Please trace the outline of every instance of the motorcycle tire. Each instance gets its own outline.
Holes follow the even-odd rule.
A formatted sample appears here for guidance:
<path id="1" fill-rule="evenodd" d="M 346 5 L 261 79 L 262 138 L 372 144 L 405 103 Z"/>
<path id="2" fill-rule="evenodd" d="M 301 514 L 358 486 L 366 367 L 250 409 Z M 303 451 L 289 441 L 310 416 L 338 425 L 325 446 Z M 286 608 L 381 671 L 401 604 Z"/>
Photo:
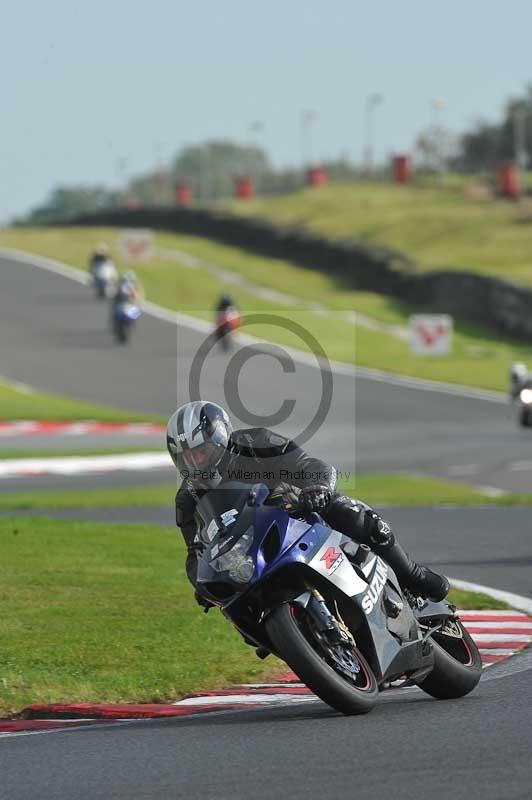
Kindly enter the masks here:
<path id="1" fill-rule="evenodd" d="M 310 643 L 300 627 L 290 604 L 286 603 L 274 610 L 265 622 L 267 632 L 276 652 L 291 668 L 306 685 L 313 692 L 328 705 L 346 715 L 355 715 L 367 713 L 372 709 L 376 702 L 378 694 L 378 687 L 376 679 L 368 663 L 355 646 L 352 649 L 360 666 L 361 686 L 357 687 L 345 677 L 343 677 L 329 665 Z"/>
<path id="2" fill-rule="evenodd" d="M 114 331 L 116 340 L 119 344 L 125 344 L 128 342 L 129 332 L 129 325 L 122 323 L 116 323 L 114 327 Z"/>
<path id="3" fill-rule="evenodd" d="M 230 334 L 227 333 L 221 336 L 220 342 L 222 349 L 223 350 L 227 352 L 231 349 L 232 343 L 230 338 Z"/>
<path id="4" fill-rule="evenodd" d="M 522 427 L 531 427 L 531 417 L 529 409 L 523 408 L 520 413 L 519 418 L 519 422 Z"/>
<path id="5" fill-rule="evenodd" d="M 435 634 L 432 638 L 434 657 L 434 667 L 427 677 L 416 685 L 425 692 L 438 699 L 450 699 L 462 697 L 470 693 L 477 685 L 480 679 L 482 671 L 482 660 L 477 647 L 471 636 L 459 621 L 463 638 L 459 639 L 441 634 Z"/>

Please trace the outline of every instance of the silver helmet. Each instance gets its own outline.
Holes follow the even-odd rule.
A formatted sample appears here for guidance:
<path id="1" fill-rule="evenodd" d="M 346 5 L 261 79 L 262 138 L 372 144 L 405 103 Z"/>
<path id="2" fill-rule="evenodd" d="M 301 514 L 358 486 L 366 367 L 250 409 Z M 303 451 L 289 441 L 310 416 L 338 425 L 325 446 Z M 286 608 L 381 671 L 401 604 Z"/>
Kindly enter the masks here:
<path id="1" fill-rule="evenodd" d="M 233 428 L 227 414 L 223 408 L 215 403 L 207 401 L 193 401 L 178 408 L 170 418 L 167 427 L 167 449 L 181 476 L 206 487 L 212 487 L 218 484 L 221 478 L 219 470 L 220 463 L 227 450 Z"/>
<path id="2" fill-rule="evenodd" d="M 517 362 L 511 365 L 509 372 L 510 380 L 515 383 L 522 381 L 527 377 L 528 373 L 528 369 L 524 363 Z"/>

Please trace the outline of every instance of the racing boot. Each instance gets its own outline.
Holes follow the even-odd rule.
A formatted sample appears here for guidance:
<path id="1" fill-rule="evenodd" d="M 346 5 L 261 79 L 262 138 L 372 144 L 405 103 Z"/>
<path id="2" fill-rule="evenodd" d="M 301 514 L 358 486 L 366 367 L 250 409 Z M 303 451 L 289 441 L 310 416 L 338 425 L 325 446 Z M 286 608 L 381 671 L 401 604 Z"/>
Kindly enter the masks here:
<path id="1" fill-rule="evenodd" d="M 370 536 L 371 546 L 374 552 L 387 562 L 397 576 L 400 586 L 417 596 L 437 602 L 443 600 L 450 590 L 450 584 L 446 577 L 435 572 L 426 566 L 417 563 L 411 559 L 396 540 L 387 523 L 376 515 L 377 519 L 375 527 Z"/>

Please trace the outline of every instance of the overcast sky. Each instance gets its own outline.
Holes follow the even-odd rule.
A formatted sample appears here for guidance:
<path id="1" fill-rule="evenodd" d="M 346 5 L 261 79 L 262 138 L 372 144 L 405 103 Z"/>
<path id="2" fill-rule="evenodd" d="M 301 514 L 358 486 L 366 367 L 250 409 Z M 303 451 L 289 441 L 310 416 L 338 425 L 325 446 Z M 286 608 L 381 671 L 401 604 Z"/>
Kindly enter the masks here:
<path id="1" fill-rule="evenodd" d="M 508 96 L 519 94 L 532 78 L 532 4 L 526 0 L 451 0 L 436 3 L 429 0 L 367 0 L 209 0 L 155 0 L 137 5 L 130 0 L 91 0 L 87 3 L 53 0 L 38 3 L 21 0 L 4 9 L 0 55 L 1 106 L 0 145 L 0 221 L 41 202 L 56 183 L 117 183 L 119 159 L 126 159 L 128 175 L 149 169 L 156 163 L 158 151 L 166 159 L 184 144 L 219 136 L 246 141 L 253 120 L 265 123 L 260 140 L 277 166 L 301 161 L 299 122 L 301 109 L 315 109 L 319 115 L 314 127 L 314 149 L 317 157 L 333 157 L 342 153 L 359 162 L 362 156 L 364 105 L 367 94 L 379 91 L 384 99 L 375 116 L 378 157 L 410 148 L 418 130 L 431 122 L 431 103 L 436 97 L 446 100 L 440 120 L 458 133 L 480 116 L 497 119 Z"/>

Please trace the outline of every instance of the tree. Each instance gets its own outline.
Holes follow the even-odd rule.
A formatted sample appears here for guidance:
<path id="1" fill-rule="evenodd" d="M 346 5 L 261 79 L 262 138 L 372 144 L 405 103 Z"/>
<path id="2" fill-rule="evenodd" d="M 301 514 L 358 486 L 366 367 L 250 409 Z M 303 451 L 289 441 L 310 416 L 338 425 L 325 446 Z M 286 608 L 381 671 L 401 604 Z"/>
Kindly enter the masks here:
<path id="1" fill-rule="evenodd" d="M 116 205 L 119 199 L 118 193 L 109 190 L 102 186 L 87 186 L 79 185 L 70 187 L 58 186 L 53 190 L 43 205 L 32 210 L 28 218 L 28 222 L 43 223 L 71 218 L 80 214 L 99 210 Z"/>
<path id="2" fill-rule="evenodd" d="M 449 167 L 457 152 L 457 145 L 456 138 L 448 129 L 441 125 L 434 125 L 422 131 L 418 136 L 415 143 L 415 149 L 416 159 L 420 168 L 426 170 L 434 172 L 441 172 Z"/>
<path id="3" fill-rule="evenodd" d="M 523 140 L 523 166 L 529 166 L 532 161 L 532 85 L 529 84 L 523 97 L 511 99 L 506 105 L 502 121 L 498 124 L 480 120 L 472 130 L 465 133 L 460 140 L 459 154 L 455 162 L 456 167 L 465 171 L 476 171 L 491 170 L 501 161 L 514 159 L 516 155 L 516 147 L 519 143 L 521 131 Z"/>
<path id="4" fill-rule="evenodd" d="M 196 195 L 201 199 L 213 199 L 231 195 L 233 191 L 234 179 L 242 175 L 250 175 L 258 183 L 273 171 L 267 156 L 261 148 L 251 145 L 247 146 L 224 140 L 213 140 L 202 144 L 187 146 L 180 151 L 175 159 L 172 170 L 176 180 L 190 182 L 194 184 Z"/>

